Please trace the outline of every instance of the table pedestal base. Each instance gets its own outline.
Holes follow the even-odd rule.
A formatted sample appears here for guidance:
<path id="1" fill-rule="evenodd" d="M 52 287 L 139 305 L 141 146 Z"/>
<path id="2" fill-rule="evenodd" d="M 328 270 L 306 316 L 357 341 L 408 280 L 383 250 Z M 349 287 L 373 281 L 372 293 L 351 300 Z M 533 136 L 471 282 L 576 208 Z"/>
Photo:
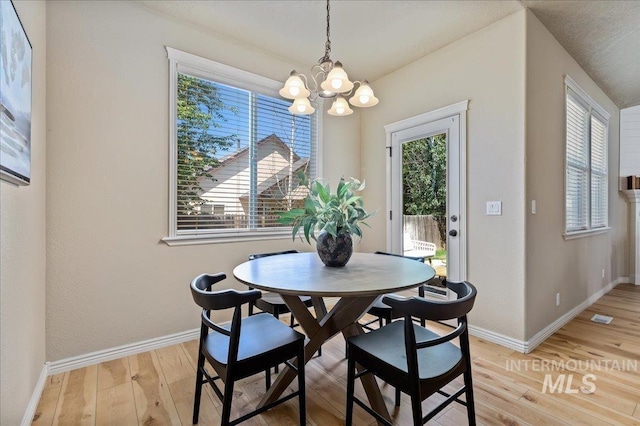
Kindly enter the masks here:
<path id="1" fill-rule="evenodd" d="M 322 345 L 327 340 L 341 332 L 346 339 L 364 332 L 361 326 L 357 325 L 357 321 L 373 303 L 377 296 L 342 297 L 328 313 L 322 298 L 313 298 L 314 308 L 319 319 L 314 317 L 298 296 L 281 295 L 283 299 L 309 338 L 305 345 L 305 364 L 309 361 Z M 360 378 L 372 408 L 390 421 L 391 419 L 379 388 L 373 375 L 365 375 Z M 258 408 L 276 400 L 286 389 L 296 376 L 296 372 L 288 367 L 285 367 L 258 405 Z"/>

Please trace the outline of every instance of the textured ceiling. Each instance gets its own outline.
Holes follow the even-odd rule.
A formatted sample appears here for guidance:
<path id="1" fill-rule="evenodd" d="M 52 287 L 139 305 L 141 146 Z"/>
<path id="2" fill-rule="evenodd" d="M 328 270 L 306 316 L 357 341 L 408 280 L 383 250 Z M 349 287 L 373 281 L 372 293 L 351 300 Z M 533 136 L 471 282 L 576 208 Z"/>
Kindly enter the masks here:
<path id="1" fill-rule="evenodd" d="M 332 59 L 341 61 L 352 79 L 377 79 L 525 7 L 531 10 L 620 108 L 640 104 L 640 1 L 587 0 L 577 1 L 548 0 L 430 1 L 379 0 L 371 1 L 331 0 L 331 23 Z M 240 42 L 272 53 L 284 59 L 311 67 L 324 53 L 326 22 L 326 4 L 323 0 L 164 1 L 137 1 L 142 6 Z"/>
<path id="2" fill-rule="evenodd" d="M 523 4 L 533 12 L 536 16 L 600 87 L 615 102 L 618 107 L 623 108 L 640 104 L 640 1 L 633 0 L 625 1 L 560 1 L 522 0 Z"/>

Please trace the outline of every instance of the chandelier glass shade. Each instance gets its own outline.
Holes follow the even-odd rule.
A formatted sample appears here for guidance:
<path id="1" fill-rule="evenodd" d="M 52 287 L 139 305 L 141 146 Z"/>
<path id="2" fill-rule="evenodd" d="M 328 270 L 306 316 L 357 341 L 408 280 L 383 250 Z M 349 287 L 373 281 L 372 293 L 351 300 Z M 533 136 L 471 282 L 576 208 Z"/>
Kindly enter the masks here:
<path id="1" fill-rule="evenodd" d="M 284 87 L 278 92 L 283 98 L 294 100 L 289 110 L 292 114 L 301 115 L 311 114 L 316 110 L 310 105 L 310 100 L 315 100 L 319 97 L 324 98 L 336 98 L 327 113 L 336 116 L 345 116 L 354 113 L 349 105 L 364 108 L 374 106 L 379 102 L 367 80 L 361 81 L 350 81 L 340 61 L 333 62 L 330 58 L 331 45 L 330 36 L 330 9 L 329 0 L 327 0 L 327 40 L 325 46 L 325 53 L 311 69 L 309 77 L 294 70 L 286 81 Z"/>

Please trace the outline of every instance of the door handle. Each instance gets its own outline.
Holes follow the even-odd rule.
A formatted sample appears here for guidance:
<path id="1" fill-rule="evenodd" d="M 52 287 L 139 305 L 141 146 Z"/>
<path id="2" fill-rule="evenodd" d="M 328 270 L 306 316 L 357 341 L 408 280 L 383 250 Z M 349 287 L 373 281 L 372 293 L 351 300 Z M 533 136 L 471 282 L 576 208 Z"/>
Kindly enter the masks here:
<path id="1" fill-rule="evenodd" d="M 450 230 L 449 233 L 449 235 L 453 237 L 457 236 L 458 232 L 455 230 Z"/>

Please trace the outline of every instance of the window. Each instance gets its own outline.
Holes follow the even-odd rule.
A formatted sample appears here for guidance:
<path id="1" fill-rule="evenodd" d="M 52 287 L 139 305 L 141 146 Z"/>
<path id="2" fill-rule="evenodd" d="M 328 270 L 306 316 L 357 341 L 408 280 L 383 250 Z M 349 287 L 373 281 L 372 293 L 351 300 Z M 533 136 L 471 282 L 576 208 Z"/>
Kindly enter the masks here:
<path id="1" fill-rule="evenodd" d="M 283 227 L 276 222 L 279 212 L 303 206 L 307 188 L 297 186 L 297 174 L 301 171 L 312 177 L 317 176 L 318 118 L 315 114 L 308 116 L 294 116 L 288 110 L 290 102 L 279 98 L 278 91 L 282 83 L 166 47 L 170 63 L 170 162 L 170 236 L 164 239 L 169 245 L 230 241 L 244 239 L 290 238 L 290 228 Z"/>
<path id="2" fill-rule="evenodd" d="M 565 185 L 565 239 L 608 231 L 608 169 L 607 158 L 608 146 L 607 139 L 609 114 L 590 98 L 568 75 L 565 80 L 566 90 L 566 162 Z"/>

